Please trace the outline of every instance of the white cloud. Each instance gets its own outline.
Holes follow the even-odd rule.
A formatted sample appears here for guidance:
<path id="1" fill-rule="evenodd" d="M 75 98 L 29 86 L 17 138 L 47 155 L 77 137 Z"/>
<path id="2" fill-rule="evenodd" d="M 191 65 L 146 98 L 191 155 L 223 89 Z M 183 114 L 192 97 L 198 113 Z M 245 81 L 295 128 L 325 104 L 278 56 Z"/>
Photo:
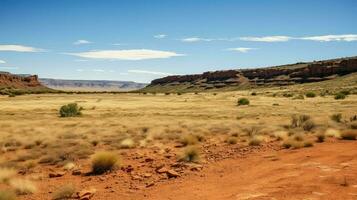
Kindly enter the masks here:
<path id="1" fill-rule="evenodd" d="M 252 48 L 242 47 L 239 47 L 235 48 L 229 48 L 225 50 L 232 51 L 237 51 L 243 53 L 245 53 L 251 50 L 254 50 L 258 48 Z"/>
<path id="2" fill-rule="evenodd" d="M 6 62 L 4 60 L 0 60 L 0 64 L 5 64 Z"/>
<path id="3" fill-rule="evenodd" d="M 241 37 L 240 40 L 246 41 L 263 42 L 284 42 L 288 41 L 294 38 L 287 36 L 265 36 L 263 37 Z"/>
<path id="4" fill-rule="evenodd" d="M 155 35 L 154 38 L 158 39 L 162 39 L 168 36 L 165 34 L 157 34 L 159 35 Z"/>
<path id="5" fill-rule="evenodd" d="M 157 75 L 161 75 L 168 76 L 166 75 L 171 75 L 173 74 L 162 72 L 151 71 L 141 70 L 128 70 L 129 73 L 133 73 L 146 74 Z"/>
<path id="6" fill-rule="evenodd" d="M 89 60 L 83 59 L 77 59 L 74 61 L 79 62 L 87 62 Z"/>
<path id="7" fill-rule="evenodd" d="M 213 39 L 203 38 L 195 37 L 191 37 L 189 38 L 184 38 L 180 40 L 183 42 L 198 42 L 205 41 L 207 42 L 215 40 Z"/>
<path id="8" fill-rule="evenodd" d="M 337 41 L 345 41 L 349 42 L 353 41 L 357 41 L 357 34 L 347 34 L 343 35 L 325 35 L 319 36 L 303 37 L 299 39 L 307 40 L 318 41 L 322 42 Z"/>
<path id="9" fill-rule="evenodd" d="M 87 40 L 85 40 L 81 39 L 76 41 L 72 44 L 76 45 L 87 44 L 93 43 Z"/>
<path id="10" fill-rule="evenodd" d="M 0 45 L 0 51 L 8 51 L 25 52 L 41 52 L 45 50 L 33 47 L 20 45 Z"/>
<path id="11" fill-rule="evenodd" d="M 149 59 L 168 58 L 178 56 L 183 56 L 183 54 L 178 54 L 174 52 L 143 49 L 133 49 L 129 50 L 106 50 L 92 51 L 76 53 L 67 53 L 65 54 L 72 55 L 84 58 L 99 59 L 120 60 L 142 60 Z"/>

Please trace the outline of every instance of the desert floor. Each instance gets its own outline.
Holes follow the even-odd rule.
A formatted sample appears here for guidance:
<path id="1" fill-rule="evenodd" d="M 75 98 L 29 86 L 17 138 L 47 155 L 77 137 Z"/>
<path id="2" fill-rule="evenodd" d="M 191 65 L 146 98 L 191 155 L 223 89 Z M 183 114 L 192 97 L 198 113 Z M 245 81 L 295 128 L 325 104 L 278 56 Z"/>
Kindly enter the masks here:
<path id="1" fill-rule="evenodd" d="M 113 199 L 216 199 L 258 200 L 304 199 L 308 200 L 329 199 L 357 199 L 357 141 L 342 139 L 345 132 L 356 133 L 356 122 L 353 118 L 357 113 L 357 95 L 350 95 L 344 100 L 335 100 L 333 96 L 298 99 L 291 97 L 274 97 L 263 91 L 257 91 L 257 95 L 253 96 L 247 90 L 238 92 L 175 94 L 68 94 L 28 95 L 13 97 L 0 96 L 0 143 L 2 148 L 0 155 L 0 181 L 5 169 L 13 169 L 17 172 L 8 179 L 28 180 L 23 187 L 31 185 L 37 188 L 30 194 L 18 195 L 18 199 L 51 199 L 63 186 L 71 184 L 75 189 L 75 193 L 88 190 L 89 195 L 82 197 L 96 200 Z M 91 155 L 101 151 L 112 151 L 121 158 L 117 168 L 102 175 L 91 175 Z M 61 118 L 58 113 L 61 105 L 75 102 L 83 108 L 82 115 L 78 117 Z M 302 125 L 292 126 L 292 115 L 299 116 L 308 116 L 309 128 Z M 194 148 L 196 158 L 191 162 L 179 160 L 185 157 L 188 148 Z M 237 106 L 237 99 L 246 96 L 250 101 L 250 105 Z M 0 182 L 0 190 L 12 190 L 18 186 Z M 333 120 L 331 116 L 339 113 L 343 115 L 340 120 Z M 317 142 L 317 137 L 323 135 L 324 142 Z M 73 194 L 74 199 L 81 195 Z"/>

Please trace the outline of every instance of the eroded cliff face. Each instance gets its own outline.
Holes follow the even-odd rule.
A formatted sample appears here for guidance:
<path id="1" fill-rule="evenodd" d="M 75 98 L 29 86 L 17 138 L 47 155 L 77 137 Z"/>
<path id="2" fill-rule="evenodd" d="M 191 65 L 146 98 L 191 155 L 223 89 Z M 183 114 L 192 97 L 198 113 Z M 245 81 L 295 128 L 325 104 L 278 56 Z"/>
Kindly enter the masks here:
<path id="1" fill-rule="evenodd" d="M 151 83 L 148 87 L 159 86 L 165 86 L 186 85 L 187 89 L 194 88 L 201 88 L 206 89 L 219 88 L 231 86 L 249 85 L 250 86 L 278 86 L 321 81 L 332 79 L 338 76 L 342 76 L 350 73 L 357 72 L 357 57 L 352 57 L 350 58 L 346 58 L 323 61 L 320 61 L 308 63 L 300 63 L 289 65 L 265 68 L 255 69 L 229 70 L 222 71 L 206 72 L 202 74 L 175 76 L 170 76 L 154 80 Z"/>
<path id="2" fill-rule="evenodd" d="M 21 89 L 40 88 L 46 88 L 38 81 L 38 77 L 37 75 L 23 76 L 16 75 L 4 72 L 0 72 L 0 87 L 3 88 L 9 87 L 17 89 Z"/>

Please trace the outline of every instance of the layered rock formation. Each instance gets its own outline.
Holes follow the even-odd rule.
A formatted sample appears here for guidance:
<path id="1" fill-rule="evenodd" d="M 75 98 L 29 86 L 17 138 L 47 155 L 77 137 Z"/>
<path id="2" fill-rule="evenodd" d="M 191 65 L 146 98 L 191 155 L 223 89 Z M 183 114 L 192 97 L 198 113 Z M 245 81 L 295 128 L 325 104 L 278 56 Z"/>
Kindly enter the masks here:
<path id="1" fill-rule="evenodd" d="M 299 63 L 274 67 L 251 69 L 243 69 L 207 72 L 200 74 L 177 76 L 170 76 L 154 80 L 151 83 L 147 88 L 185 85 L 186 89 L 199 88 L 207 89 L 228 87 L 245 86 L 276 86 L 289 85 L 299 83 L 303 83 L 314 82 L 332 79 L 338 76 L 342 76 L 350 73 L 357 72 L 357 57 L 351 57 L 349 58 L 344 58 L 331 60 L 311 62 L 309 63 Z"/>
<path id="2" fill-rule="evenodd" d="M 38 88 L 45 88 L 39 81 L 37 75 L 30 75 L 26 76 L 11 74 L 7 72 L 0 72 L 0 87 L 3 88 L 25 89 Z"/>

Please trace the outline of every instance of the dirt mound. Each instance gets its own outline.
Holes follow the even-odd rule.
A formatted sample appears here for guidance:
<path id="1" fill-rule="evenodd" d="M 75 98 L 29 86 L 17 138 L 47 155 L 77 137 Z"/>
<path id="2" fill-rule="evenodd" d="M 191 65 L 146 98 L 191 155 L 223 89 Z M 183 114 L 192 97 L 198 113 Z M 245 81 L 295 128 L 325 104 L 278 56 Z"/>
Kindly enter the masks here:
<path id="1" fill-rule="evenodd" d="M 308 63 L 299 63 L 288 65 L 256 69 L 229 70 L 223 71 L 206 72 L 202 74 L 187 75 L 179 76 L 170 76 L 154 80 L 142 91 L 174 89 L 181 85 L 180 90 L 193 91 L 228 87 L 237 88 L 241 87 L 272 86 L 280 86 L 323 81 L 333 79 L 339 76 L 343 76 L 357 71 L 357 57 L 351 57 L 349 58 L 345 58 L 321 61 L 316 61 Z"/>

